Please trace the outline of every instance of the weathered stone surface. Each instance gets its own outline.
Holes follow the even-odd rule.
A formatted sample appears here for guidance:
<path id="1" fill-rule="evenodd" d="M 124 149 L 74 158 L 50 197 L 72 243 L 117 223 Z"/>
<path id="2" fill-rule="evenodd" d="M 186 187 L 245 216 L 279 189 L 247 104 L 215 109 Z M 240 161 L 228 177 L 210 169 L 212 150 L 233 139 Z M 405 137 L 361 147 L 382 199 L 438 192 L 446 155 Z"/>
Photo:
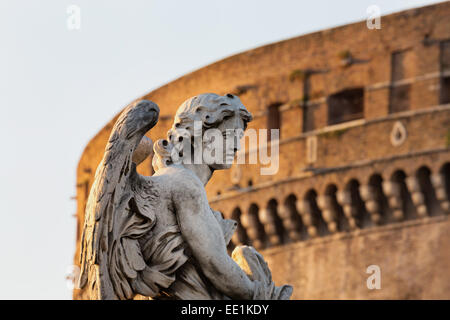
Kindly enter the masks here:
<path id="1" fill-rule="evenodd" d="M 337 190 L 335 196 L 344 211 L 357 209 L 356 229 L 376 228 L 398 222 L 403 229 L 404 221 L 395 222 L 393 213 L 395 201 L 404 201 L 406 206 L 400 217 L 420 219 L 407 184 L 408 178 L 413 177 L 424 167 L 430 171 L 426 179 L 419 179 L 428 214 L 448 217 L 449 209 L 450 162 L 449 135 L 450 105 L 439 105 L 442 70 L 441 53 L 442 43 L 450 39 L 450 2 L 425 7 L 382 16 L 382 30 L 368 30 L 364 21 L 317 32 L 275 43 L 238 54 L 186 75 L 142 97 L 156 102 L 163 108 L 159 122 L 148 135 L 155 141 L 164 136 L 171 125 L 177 106 L 187 97 L 202 92 L 236 92 L 254 117 L 248 128 L 266 128 L 268 124 L 268 107 L 275 103 L 282 103 L 279 109 L 281 118 L 280 169 L 274 176 L 260 176 L 260 165 L 240 165 L 239 182 L 226 170 L 216 172 L 206 188 L 212 209 L 221 211 L 226 219 L 239 212 L 235 218 L 240 224 L 234 244 L 251 244 L 259 249 L 273 245 L 265 239 L 264 227 L 258 219 L 259 209 L 267 210 L 268 203 L 276 199 L 285 234 L 275 235 L 282 240 L 274 249 L 281 254 L 286 247 L 284 258 L 297 263 L 287 263 L 299 278 L 298 256 L 312 266 L 314 258 L 290 248 L 309 243 L 313 237 L 323 241 L 323 251 L 334 247 L 334 238 L 329 238 L 326 221 L 321 221 L 321 211 L 314 199 L 326 194 L 326 188 L 333 184 Z M 117 115 L 86 145 L 77 170 L 77 243 L 75 264 L 78 264 L 81 234 L 88 192 L 92 184 L 95 170 L 100 160 Z M 360 86 L 364 91 L 364 119 L 328 127 L 327 97 L 343 90 Z M 389 106 L 391 89 L 394 80 L 410 83 L 409 111 L 392 113 Z M 450 282 L 450 269 L 443 269 L 437 260 L 427 264 L 432 257 L 427 260 L 415 261 L 411 264 L 429 275 L 440 269 L 441 280 L 433 284 L 445 297 L 449 297 L 449 288 L 441 285 Z M 314 284 L 306 287 L 295 281 L 294 297 L 326 297 L 325 293 L 317 294 L 319 288 L 328 286 L 326 276 L 315 278 Z M 309 75 L 309 97 L 311 108 L 304 109 L 301 102 L 305 96 L 303 76 L 291 81 L 290 76 L 294 70 L 317 70 Z M 382 187 L 383 182 L 392 180 L 394 176 L 402 185 L 401 199 L 389 201 Z M 392 128 L 400 121 L 407 131 L 406 139 L 398 147 L 391 144 Z M 270 259 L 275 280 L 285 283 L 291 281 L 283 266 Z M 401 279 L 393 277 L 389 285 L 398 287 L 398 294 L 388 297 L 408 297 L 408 288 Z M 342 52 L 350 52 L 352 57 L 364 61 L 343 67 L 339 57 Z M 137 169 L 140 174 L 152 175 L 151 159 L 146 158 Z M 435 231 L 424 227 L 407 239 L 425 239 Z M 431 283 L 427 277 L 418 277 L 413 282 L 426 293 Z M 398 74 L 392 63 L 395 52 L 408 51 L 399 55 L 404 72 Z M 390 237 L 379 237 L 377 246 L 391 250 Z M 360 298 L 352 293 L 353 288 L 341 283 L 342 296 Z M 351 202 L 340 203 L 339 192 L 351 193 Z M 360 251 L 351 251 L 345 262 L 351 265 Z M 349 272 L 347 282 L 361 283 L 355 272 Z M 290 199 L 289 219 L 283 205 Z M 333 273 L 331 264 L 325 264 L 328 268 L 322 269 L 327 274 Z M 386 232 L 395 236 L 399 229 L 393 228 Z M 337 285 L 328 292 L 334 296 L 338 289 Z M 80 297 L 80 290 L 74 290 L 74 298 Z M 313 121 L 304 121 L 306 116 L 312 116 Z M 364 292 L 357 291 L 362 297 L 366 297 Z M 392 258 L 385 263 L 396 263 Z M 405 174 L 399 180 L 398 173 Z M 354 181 L 351 191 L 348 186 Z"/>
<path id="2" fill-rule="evenodd" d="M 228 255 L 226 247 L 236 228 L 236 222 L 223 219 L 221 215 L 210 208 L 204 187 L 215 171 L 229 168 L 231 164 L 223 163 L 221 158 L 203 159 L 197 163 L 193 161 L 197 150 L 203 150 L 212 144 L 211 140 L 196 141 L 195 132 L 197 123 L 200 131 L 218 129 L 221 137 L 229 130 L 244 129 L 252 117 L 237 97 L 229 95 L 202 94 L 189 99 L 181 105 L 176 115 L 173 127 L 168 133 L 168 140 L 157 141 L 155 147 L 154 168 L 156 172 L 153 176 L 142 176 L 136 172 L 136 164 L 131 160 L 142 161 L 148 151 L 149 141 L 142 136 L 157 123 L 159 107 L 152 102 L 144 100 L 134 103 L 125 109 L 115 124 L 105 150 L 104 156 L 97 169 L 94 182 L 87 202 L 80 259 L 81 270 L 79 288 L 85 290 L 85 297 L 92 299 L 130 299 L 146 297 L 154 299 L 289 299 L 292 293 L 292 286 L 276 287 L 272 280 L 270 271 L 261 255 L 251 247 L 235 248 L 234 260 Z M 238 150 L 237 140 L 233 137 L 233 144 L 223 144 L 223 160 Z M 186 141 L 188 150 L 193 150 L 193 154 L 188 155 L 183 148 Z M 246 267 L 244 271 L 238 263 Z"/>
<path id="3" fill-rule="evenodd" d="M 450 283 L 449 279 L 450 259 L 450 220 L 445 216 L 416 221 L 404 222 L 400 224 L 364 230 L 364 232 L 354 232 L 347 235 L 343 234 L 335 238 L 325 238 L 295 243 L 262 251 L 272 271 L 275 282 L 288 282 L 294 286 L 293 299 L 450 299 Z M 369 265 L 378 265 L 381 271 L 381 289 L 369 289 L 366 282 L 371 274 L 366 272 Z"/>

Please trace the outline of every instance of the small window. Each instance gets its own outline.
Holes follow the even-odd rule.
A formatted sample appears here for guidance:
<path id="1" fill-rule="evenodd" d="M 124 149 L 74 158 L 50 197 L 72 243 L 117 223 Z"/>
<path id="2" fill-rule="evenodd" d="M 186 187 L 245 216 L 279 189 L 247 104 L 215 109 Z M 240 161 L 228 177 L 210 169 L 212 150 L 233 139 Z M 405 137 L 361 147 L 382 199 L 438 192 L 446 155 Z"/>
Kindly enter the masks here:
<path id="1" fill-rule="evenodd" d="M 281 104 L 282 103 L 277 103 L 270 105 L 268 108 L 267 121 L 268 137 L 268 141 L 272 140 L 271 139 L 271 129 L 281 129 L 281 120 L 279 108 Z"/>
<path id="2" fill-rule="evenodd" d="M 364 114 L 364 92 L 363 88 L 357 88 L 353 89 L 349 89 L 339 92 L 328 97 L 328 125 L 331 125 L 349 121 L 358 119 L 363 118 Z"/>
<path id="3" fill-rule="evenodd" d="M 445 104 L 450 103 L 450 40 L 441 42 L 440 48 L 440 60 L 441 70 L 442 78 L 441 76 L 440 97 L 440 103 Z"/>
<path id="4" fill-rule="evenodd" d="M 411 88 L 410 84 L 403 84 L 405 85 L 392 86 L 390 91 L 389 112 L 392 113 L 400 112 L 404 111 L 409 110 L 410 102 L 410 88 Z"/>
<path id="5" fill-rule="evenodd" d="M 411 50 L 402 50 L 404 51 L 400 51 L 394 52 L 392 53 L 391 62 L 391 82 L 394 82 L 402 80 L 407 78 L 406 72 L 407 70 L 406 69 L 407 59 L 411 52 Z"/>
<path id="6" fill-rule="evenodd" d="M 401 83 L 400 81 L 404 80 L 411 76 L 406 73 L 411 72 L 411 68 L 413 61 L 413 51 L 409 49 L 407 50 L 399 51 L 392 53 L 391 62 L 391 85 L 389 97 L 389 113 L 394 113 L 409 110 L 410 108 L 410 91 L 411 87 L 410 84 Z"/>
<path id="7" fill-rule="evenodd" d="M 450 76 L 446 77 L 443 77 L 441 80 L 441 90 L 440 103 L 442 104 L 446 104 L 450 103 Z"/>
<path id="8" fill-rule="evenodd" d="M 445 41 L 441 42 L 440 49 L 440 57 L 441 71 L 444 72 L 450 72 L 450 40 Z"/>

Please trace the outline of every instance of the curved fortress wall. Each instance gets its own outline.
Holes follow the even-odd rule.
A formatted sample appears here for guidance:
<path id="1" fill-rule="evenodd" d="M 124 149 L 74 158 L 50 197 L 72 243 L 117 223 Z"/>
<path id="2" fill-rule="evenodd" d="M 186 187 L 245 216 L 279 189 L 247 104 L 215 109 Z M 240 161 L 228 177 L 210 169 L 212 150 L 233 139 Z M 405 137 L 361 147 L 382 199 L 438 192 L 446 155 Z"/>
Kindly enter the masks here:
<path id="1" fill-rule="evenodd" d="M 381 17 L 381 30 L 368 30 L 365 21 L 322 31 L 264 46 L 227 58 L 182 77 L 142 97 L 156 102 L 161 108 L 160 120 L 149 136 L 154 140 L 165 137 L 177 108 L 186 98 L 205 92 L 237 94 L 255 117 L 249 128 L 280 128 L 279 169 L 274 175 L 260 175 L 260 165 L 238 165 L 227 171 L 217 172 L 207 188 L 212 207 L 241 223 L 232 245 L 249 244 L 262 249 L 277 282 L 294 284 L 294 298 L 450 298 L 449 202 L 450 192 L 450 3 L 447 2 Z M 77 211 L 78 233 L 74 264 L 78 264 L 80 229 L 83 224 L 85 203 L 94 174 L 117 115 L 90 141 L 82 155 L 77 171 Z M 366 268 L 370 265 L 379 265 L 382 276 L 381 289 L 368 290 Z M 142 174 L 151 175 L 150 159 L 138 166 Z M 74 298 L 83 297 L 79 291 L 74 290 Z"/>

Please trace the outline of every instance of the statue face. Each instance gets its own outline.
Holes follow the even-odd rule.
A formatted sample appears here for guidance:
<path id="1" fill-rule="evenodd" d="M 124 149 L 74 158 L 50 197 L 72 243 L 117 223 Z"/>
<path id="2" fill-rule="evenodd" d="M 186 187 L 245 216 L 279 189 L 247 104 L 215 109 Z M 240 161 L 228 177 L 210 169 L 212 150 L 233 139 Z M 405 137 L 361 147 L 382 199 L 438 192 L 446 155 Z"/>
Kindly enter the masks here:
<path id="1" fill-rule="evenodd" d="M 173 147 L 170 152 L 170 162 L 174 163 L 195 164 L 205 164 L 214 170 L 227 169 L 231 167 L 236 153 L 240 148 L 240 141 L 247 123 L 251 121 L 252 117 L 238 97 L 228 94 L 221 96 L 214 94 L 208 93 L 193 97 L 185 101 L 178 109 L 174 120 L 174 124 L 168 134 L 168 138 Z"/>
<path id="2" fill-rule="evenodd" d="M 220 124 L 217 128 L 222 134 L 223 138 L 222 151 L 222 155 L 220 163 L 215 162 L 210 164 L 210 167 L 216 170 L 227 169 L 231 167 L 235 157 L 237 151 L 240 150 L 240 140 L 243 136 L 245 127 L 243 119 L 236 112 L 233 116 L 227 117 Z"/>

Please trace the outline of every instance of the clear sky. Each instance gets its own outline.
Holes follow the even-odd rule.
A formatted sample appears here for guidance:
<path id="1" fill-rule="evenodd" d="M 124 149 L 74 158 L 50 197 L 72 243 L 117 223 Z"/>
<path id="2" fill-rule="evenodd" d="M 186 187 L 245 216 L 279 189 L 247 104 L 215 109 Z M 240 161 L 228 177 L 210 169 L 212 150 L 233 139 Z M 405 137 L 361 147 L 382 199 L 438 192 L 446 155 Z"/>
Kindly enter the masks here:
<path id="1" fill-rule="evenodd" d="M 66 287 L 65 275 L 67 268 L 72 265 L 75 243 L 75 201 L 70 198 L 75 195 L 77 164 L 84 147 L 92 136 L 130 101 L 186 73 L 230 55 L 262 45 L 326 28 L 367 19 L 366 9 L 371 5 L 378 5 L 383 15 L 389 13 L 441 1 L 399 0 L 327 0 L 304 1 L 222 0 L 156 1 L 70 0 L 0 0 L 0 106 L 1 110 L 0 207 L 0 299 L 71 299 L 71 291 Z M 69 30 L 67 26 L 67 7 L 73 4 L 81 9 L 80 30 Z"/>

